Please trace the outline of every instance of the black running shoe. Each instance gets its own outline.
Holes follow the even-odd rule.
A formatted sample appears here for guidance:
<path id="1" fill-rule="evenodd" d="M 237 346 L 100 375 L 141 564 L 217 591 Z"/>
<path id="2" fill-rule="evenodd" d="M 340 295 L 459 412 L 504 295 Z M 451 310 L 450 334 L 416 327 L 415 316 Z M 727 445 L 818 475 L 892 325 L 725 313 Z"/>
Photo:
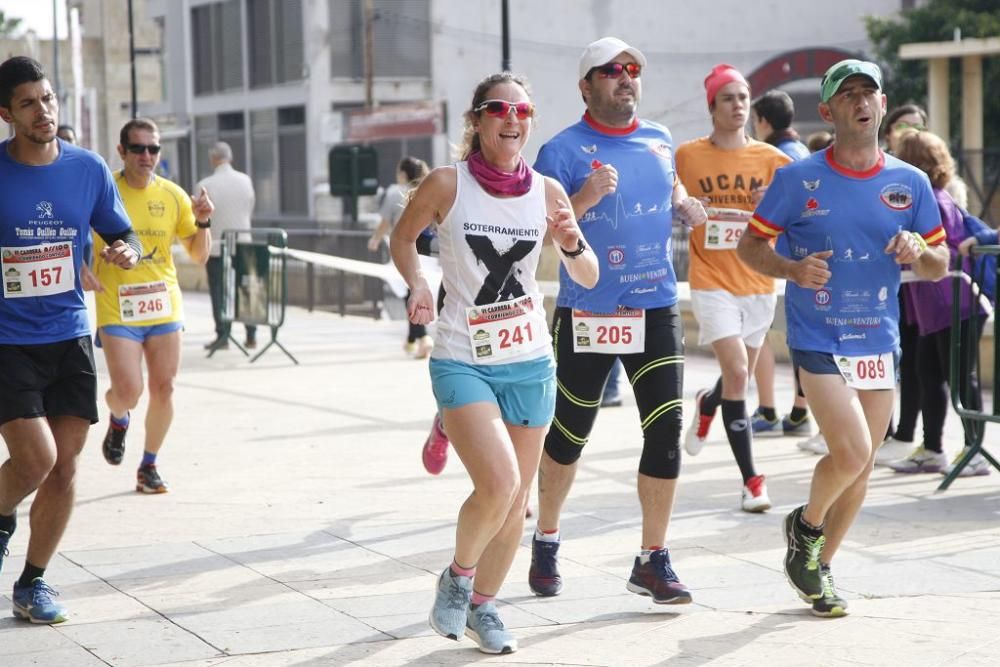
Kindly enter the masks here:
<path id="1" fill-rule="evenodd" d="M 112 465 L 120 465 L 124 456 L 126 437 L 128 426 L 120 427 L 109 421 L 109 426 L 104 439 L 102 447 L 103 456 L 108 463 Z"/>
<path id="2" fill-rule="evenodd" d="M 812 613 L 817 616 L 824 617 L 841 617 L 847 615 L 847 603 L 837 594 L 829 565 L 820 565 L 820 575 L 823 587 L 822 596 L 812 601 Z"/>
<path id="3" fill-rule="evenodd" d="M 631 592 L 652 597 L 655 604 L 686 604 L 692 601 L 691 593 L 681 582 L 672 568 L 668 551 L 664 548 L 652 551 L 647 562 L 642 565 L 640 557 L 635 558 L 634 565 L 630 578 L 627 584 L 627 589 Z"/>
<path id="4" fill-rule="evenodd" d="M 784 571 L 789 582 L 804 601 L 811 602 L 822 597 L 824 589 L 820 573 L 820 557 L 825 540 L 825 536 L 811 537 L 802 531 L 800 520 L 804 507 L 799 507 L 792 511 L 784 520 L 784 529 L 787 547 L 784 563 Z"/>
<path id="5" fill-rule="evenodd" d="M 156 494 L 165 493 L 169 490 L 160 476 L 154 464 L 141 466 L 137 472 L 137 478 L 136 491 L 148 494 Z"/>
<path id="6" fill-rule="evenodd" d="M 0 530 L 0 568 L 2 568 L 4 557 L 9 554 L 8 545 L 10 538 L 11 540 L 13 529 L 10 533 L 4 530 Z"/>
<path id="7" fill-rule="evenodd" d="M 558 550 L 560 545 L 559 541 L 553 542 L 540 541 L 532 537 L 532 557 L 529 572 L 529 587 L 535 595 L 543 597 L 557 596 L 561 591 L 562 581 L 558 569 Z"/>

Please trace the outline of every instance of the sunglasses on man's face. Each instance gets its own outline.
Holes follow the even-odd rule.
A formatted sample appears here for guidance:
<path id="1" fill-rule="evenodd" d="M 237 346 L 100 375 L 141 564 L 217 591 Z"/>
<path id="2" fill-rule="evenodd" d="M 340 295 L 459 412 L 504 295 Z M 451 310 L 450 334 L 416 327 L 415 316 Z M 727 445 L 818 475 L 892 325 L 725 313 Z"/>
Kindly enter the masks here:
<path id="1" fill-rule="evenodd" d="M 157 155 L 161 149 L 161 145 L 152 144 L 148 145 L 144 144 L 129 144 L 127 147 L 127 151 L 134 154 L 140 155 L 145 152 L 147 152 L 151 155 Z"/>
<path id="2" fill-rule="evenodd" d="M 909 129 L 913 129 L 921 132 L 927 130 L 927 127 L 925 125 L 918 123 L 911 123 L 903 121 L 901 122 L 897 122 L 893 127 L 893 131 L 901 131 Z"/>
<path id="3" fill-rule="evenodd" d="M 485 100 L 473 110 L 477 112 L 485 111 L 488 115 L 501 118 L 506 118 L 513 110 L 517 118 L 522 120 L 533 117 L 534 113 L 534 105 L 529 102 L 519 102 L 515 103 L 504 100 Z"/>
<path id="4" fill-rule="evenodd" d="M 627 72 L 630 78 L 635 79 L 640 77 L 642 68 L 638 63 L 622 63 L 612 62 L 601 66 L 596 67 L 591 71 L 596 71 L 604 78 L 610 78 L 615 79 L 620 78 L 623 72 Z"/>

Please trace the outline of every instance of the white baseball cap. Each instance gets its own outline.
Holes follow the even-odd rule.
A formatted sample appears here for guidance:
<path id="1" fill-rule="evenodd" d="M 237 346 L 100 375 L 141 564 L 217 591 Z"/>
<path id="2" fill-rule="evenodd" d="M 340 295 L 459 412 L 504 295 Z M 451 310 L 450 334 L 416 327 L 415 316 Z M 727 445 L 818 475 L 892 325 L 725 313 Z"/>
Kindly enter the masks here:
<path id="1" fill-rule="evenodd" d="M 615 37 L 604 37 L 588 45 L 584 50 L 579 61 L 579 76 L 582 80 L 592 68 L 603 65 L 611 61 L 618 55 L 624 52 L 630 54 L 640 66 L 646 67 L 646 59 L 642 52 Z"/>

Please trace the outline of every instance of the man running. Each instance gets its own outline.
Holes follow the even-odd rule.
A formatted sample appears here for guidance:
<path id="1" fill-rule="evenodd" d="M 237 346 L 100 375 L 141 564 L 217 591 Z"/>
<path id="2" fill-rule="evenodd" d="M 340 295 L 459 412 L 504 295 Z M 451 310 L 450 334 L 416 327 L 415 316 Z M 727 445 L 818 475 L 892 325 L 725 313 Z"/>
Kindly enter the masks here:
<path id="1" fill-rule="evenodd" d="M 722 373 L 714 388 L 697 393 L 693 423 L 685 439 L 685 449 L 692 457 L 700 452 L 717 409 L 721 405 L 725 433 L 742 477 L 741 508 L 747 512 L 763 512 L 771 507 L 764 478 L 755 469 L 752 452 L 752 432 L 746 406 L 746 392 L 749 378 L 772 321 L 776 302 L 774 281 L 749 269 L 738 257 L 735 249 L 753 210 L 756 192 L 771 183 L 776 170 L 792 161 L 777 148 L 748 137 L 745 128 L 750 111 L 750 88 L 743 75 L 730 65 L 720 64 L 713 68 L 704 81 L 712 126 L 711 135 L 682 144 L 677 151 L 677 172 L 686 190 L 708 203 L 708 223 L 691 230 L 689 246 L 690 260 L 689 276 L 692 309 L 699 324 L 699 345 L 711 345 Z"/>
<path id="2" fill-rule="evenodd" d="M 104 350 L 112 385 L 105 396 L 110 412 L 110 421 L 103 445 L 103 454 L 108 464 L 119 465 L 123 459 L 131 411 L 137 404 L 143 389 L 142 360 L 146 361 L 149 395 L 145 427 L 145 449 L 137 472 L 136 491 L 155 494 L 167 492 L 167 486 L 158 473 L 156 461 L 173 417 L 173 382 L 179 369 L 183 316 L 181 295 L 171 249 L 174 239 L 180 240 L 194 262 L 204 265 L 208 259 L 211 242 L 210 219 L 214 207 L 204 187 L 194 201 L 177 185 L 155 174 L 160 155 L 160 136 L 156 124 L 146 119 L 132 119 L 121 130 L 118 152 L 124 164 L 115 181 L 137 232 L 144 242 L 147 252 L 131 275 L 106 264 L 96 264 L 94 273 L 103 287 L 97 294 L 97 317 L 99 344 Z M 98 240 L 95 248 L 100 251 L 103 244 Z"/>
<path id="3" fill-rule="evenodd" d="M 785 296 L 789 346 L 800 369 L 800 380 L 830 452 L 817 463 L 807 504 L 792 511 L 783 522 L 788 546 L 783 567 L 791 585 L 818 616 L 844 616 L 848 605 L 835 590 L 830 565 L 863 502 L 876 451 L 885 434 L 892 410 L 899 357 L 898 298 L 901 264 L 908 264 L 921 279 L 936 281 L 947 272 L 948 250 L 934 195 L 926 174 L 883 152 L 878 147 L 878 127 L 887 107 L 880 69 L 874 63 L 846 59 L 828 69 L 821 82 L 820 116 L 835 127 L 836 142 L 828 149 L 779 170 L 739 244 L 740 258 L 762 274 L 788 279 Z M 787 233 L 789 257 L 777 255 L 770 240 Z"/>
<path id="4" fill-rule="evenodd" d="M 541 148 L 535 169 L 558 180 L 568 192 L 583 233 L 601 261 L 600 282 L 589 291 L 571 282 L 564 270 L 560 270 L 560 288 L 553 328 L 557 367 L 556 415 L 547 436 L 538 475 L 539 517 L 534 537 L 529 583 L 533 592 L 541 596 L 558 595 L 563 585 L 557 562 L 560 514 L 595 419 L 609 372 L 616 359 L 621 358 L 635 394 L 643 432 L 643 450 L 639 465 L 638 489 L 643 519 L 641 543 L 627 588 L 660 604 L 689 603 L 692 596 L 673 571 L 665 542 L 679 472 L 683 365 L 682 329 L 670 243 L 673 218 L 678 217 L 692 224 L 704 223 L 704 209 L 677 180 L 673 162 L 671 134 L 664 126 L 637 118 L 645 56 L 637 49 L 616 38 L 606 37 L 587 46 L 579 62 L 579 88 L 587 108 L 582 120 L 561 132 Z"/>
<path id="5" fill-rule="evenodd" d="M 134 267 L 142 250 L 103 159 L 93 153 L 57 140 L 58 100 L 39 62 L 19 55 L 0 64 L 0 116 L 13 130 L 13 138 L 0 143 L 0 259 L 4 286 L 0 303 L 0 432 L 10 456 L 0 467 L 0 566 L 17 524 L 15 511 L 22 500 L 36 492 L 30 511 L 30 531 L 24 568 L 13 589 L 13 611 L 16 616 L 34 623 L 58 623 L 67 619 L 65 608 L 54 601 L 55 591 L 42 579 L 69 521 L 74 502 L 77 461 L 91 424 L 98 421 L 95 371 L 86 306 L 78 276 L 91 226 L 104 242 L 96 262 L 123 270 Z"/>

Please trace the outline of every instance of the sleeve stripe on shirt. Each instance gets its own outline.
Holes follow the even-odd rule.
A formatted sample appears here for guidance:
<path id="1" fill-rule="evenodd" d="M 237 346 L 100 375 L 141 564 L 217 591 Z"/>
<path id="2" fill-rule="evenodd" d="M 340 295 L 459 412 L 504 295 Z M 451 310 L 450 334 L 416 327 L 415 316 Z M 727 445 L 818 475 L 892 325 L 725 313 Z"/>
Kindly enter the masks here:
<path id="1" fill-rule="evenodd" d="M 946 241 L 946 233 L 942 224 L 936 228 L 922 236 L 928 245 L 937 245 Z"/>
<path id="2" fill-rule="evenodd" d="M 766 238 L 775 238 L 785 230 L 773 224 L 754 214 L 751 218 L 748 224 L 750 230 L 757 234 Z"/>

